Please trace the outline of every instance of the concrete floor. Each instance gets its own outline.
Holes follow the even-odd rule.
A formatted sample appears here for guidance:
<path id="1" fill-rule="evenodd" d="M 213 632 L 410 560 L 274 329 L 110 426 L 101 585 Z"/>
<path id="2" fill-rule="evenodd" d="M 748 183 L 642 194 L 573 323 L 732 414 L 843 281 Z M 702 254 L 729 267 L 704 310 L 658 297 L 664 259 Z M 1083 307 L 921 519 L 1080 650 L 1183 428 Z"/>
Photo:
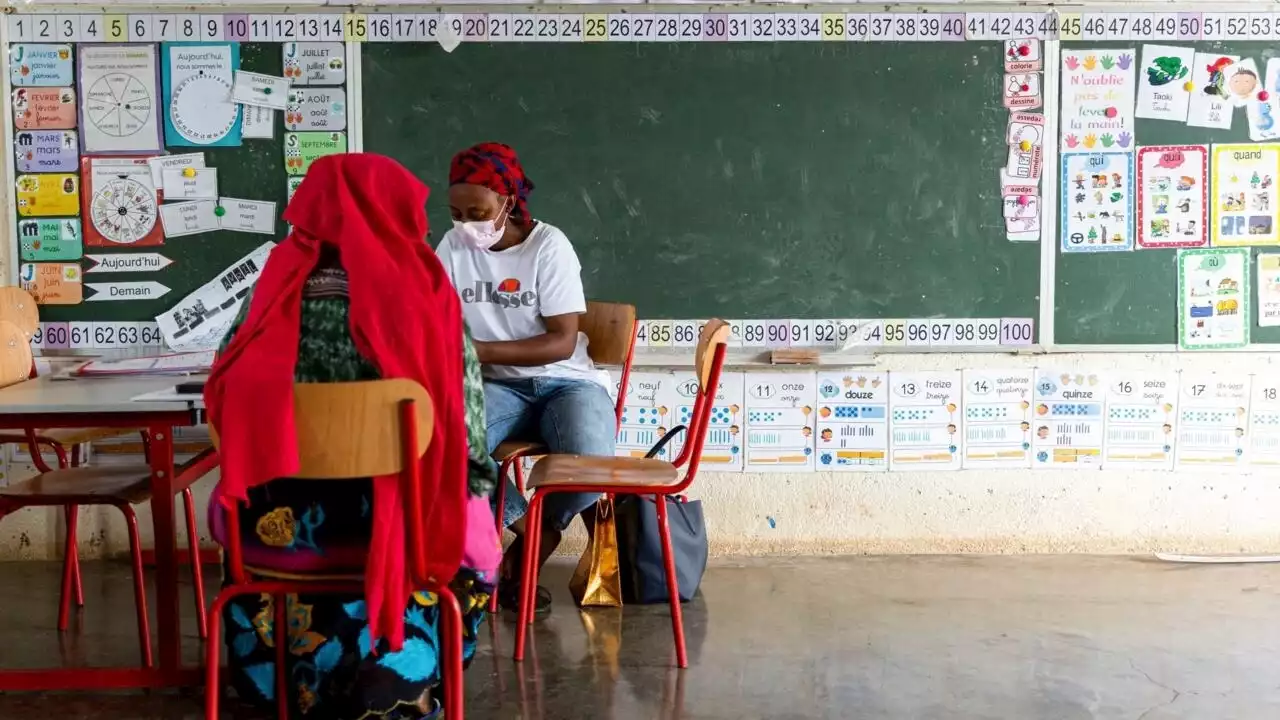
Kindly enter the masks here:
<path id="1" fill-rule="evenodd" d="M 468 716 L 482 720 L 582 719 L 659 720 L 790 718 L 1057 720 L 1096 718 L 1135 720 L 1258 720 L 1280 717 L 1280 623 L 1280 566 L 1178 566 L 1147 559 L 1025 556 L 1021 557 L 874 557 L 755 561 L 717 565 L 708 571 L 701 598 L 685 608 L 692 668 L 682 674 L 673 670 L 669 619 L 664 606 L 578 613 L 564 590 L 570 568 L 557 565 L 544 579 L 556 594 L 555 612 L 537 625 L 531 657 L 521 669 L 510 660 L 512 624 L 505 619 L 493 626 L 467 676 Z M 58 570 L 53 564 L 0 564 L 0 666 L 31 667 L 53 664 L 123 664 L 137 660 L 128 569 L 120 563 L 85 564 L 86 607 L 77 632 L 60 641 L 54 629 Z M 0 694 L 0 718 L 96 718 L 152 720 L 201 717 L 199 690 L 185 695 Z M 192 660 L 200 653 L 193 625 L 188 624 Z M 255 717 L 240 709 L 226 717 Z"/>

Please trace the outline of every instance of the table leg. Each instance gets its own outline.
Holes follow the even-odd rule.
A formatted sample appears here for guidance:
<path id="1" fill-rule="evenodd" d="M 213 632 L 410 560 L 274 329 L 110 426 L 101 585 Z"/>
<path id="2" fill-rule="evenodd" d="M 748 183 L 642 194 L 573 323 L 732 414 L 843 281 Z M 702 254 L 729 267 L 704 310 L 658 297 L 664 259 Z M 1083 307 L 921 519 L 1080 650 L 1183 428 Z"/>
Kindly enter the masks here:
<path id="1" fill-rule="evenodd" d="M 166 680 L 176 680 L 181 666 L 181 633 L 178 594 L 178 564 L 174 507 L 175 487 L 172 425 L 151 425 L 149 429 L 151 437 L 149 460 L 151 468 L 151 506 L 156 564 L 156 602 L 159 636 L 159 671 Z"/>

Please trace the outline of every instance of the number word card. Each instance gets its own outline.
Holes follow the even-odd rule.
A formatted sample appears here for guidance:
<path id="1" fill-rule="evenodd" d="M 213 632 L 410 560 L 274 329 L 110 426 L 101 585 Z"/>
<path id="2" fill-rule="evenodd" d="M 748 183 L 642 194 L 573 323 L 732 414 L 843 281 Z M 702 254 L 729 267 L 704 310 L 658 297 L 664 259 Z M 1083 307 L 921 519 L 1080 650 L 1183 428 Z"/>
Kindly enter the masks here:
<path id="1" fill-rule="evenodd" d="M 701 467 L 707 471 L 739 472 L 743 470 L 742 436 L 744 399 L 744 377 L 743 373 L 725 372 L 721 376 L 705 431 L 707 435 L 702 455 Z M 692 413 L 699 386 L 696 374 L 692 372 L 676 372 L 674 381 L 675 387 L 674 425 L 689 426 L 692 420 Z M 670 446 L 673 457 L 678 456 L 688 437 L 683 432 Z"/>
<path id="2" fill-rule="evenodd" d="M 1104 469 L 1123 468 L 1155 470 L 1172 470 L 1178 397 L 1178 378 L 1176 373 L 1147 373 L 1138 371 L 1114 372 L 1109 375 L 1106 411 L 1104 450 L 1102 465 Z"/>
<path id="3" fill-rule="evenodd" d="M 1244 454 L 1247 443 L 1248 411 L 1251 384 L 1249 375 L 1182 372 L 1180 380 L 1181 395 L 1174 469 L 1222 469 L 1239 470 L 1245 466 Z"/>
<path id="4" fill-rule="evenodd" d="M 1101 377 L 1095 373 L 1075 372 L 1041 368 L 1036 373 L 1035 396 L 1035 430 L 1033 467 L 1042 467 L 1072 469 L 1096 469 L 1100 466 L 1104 433 L 1104 395 L 1106 388 Z"/>
<path id="5" fill-rule="evenodd" d="M 1034 370 L 1029 369 L 1003 370 L 970 369 L 964 371 L 964 425 L 965 439 L 962 465 L 964 469 L 996 467 L 1027 468 L 1031 466 L 1032 446 L 1032 391 Z"/>
<path id="6" fill-rule="evenodd" d="M 747 399 L 747 430 L 745 470 L 751 472 L 811 471 L 814 467 L 815 374 L 810 373 L 748 373 L 745 379 Z"/>
<path id="7" fill-rule="evenodd" d="M 843 472 L 883 472 L 888 470 L 888 374 L 884 372 L 860 372 L 851 369 L 818 372 L 816 378 L 818 395 L 816 455 L 816 469 Z"/>
<path id="8" fill-rule="evenodd" d="M 894 373 L 890 374 L 890 471 L 923 470 L 959 470 L 961 466 L 962 378 L 960 371 Z"/>
<path id="9" fill-rule="evenodd" d="M 626 399 L 616 441 L 616 456 L 643 458 L 658 441 L 675 425 L 672 421 L 676 400 L 674 372 L 635 372 L 630 375 L 626 389 Z M 669 462 L 675 457 L 671 452 L 672 444 L 668 443 L 656 457 Z"/>
<path id="10" fill-rule="evenodd" d="M 1260 468 L 1274 468 L 1280 465 L 1280 382 L 1272 375 L 1254 375 L 1250 407 L 1248 435 L 1250 441 L 1247 459 L 1251 467 Z"/>

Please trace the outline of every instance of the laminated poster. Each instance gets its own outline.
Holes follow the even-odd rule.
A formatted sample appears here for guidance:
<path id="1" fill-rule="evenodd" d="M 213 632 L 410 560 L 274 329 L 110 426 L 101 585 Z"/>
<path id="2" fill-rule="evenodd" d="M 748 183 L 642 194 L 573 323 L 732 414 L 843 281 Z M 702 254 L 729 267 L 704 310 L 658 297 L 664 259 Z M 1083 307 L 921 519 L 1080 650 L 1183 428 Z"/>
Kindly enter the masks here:
<path id="1" fill-rule="evenodd" d="M 1276 196 L 1276 179 L 1280 171 L 1280 146 L 1270 145 L 1226 144 L 1213 146 L 1212 245 L 1216 247 L 1254 245 L 1274 245 L 1280 243 Z"/>
<path id="2" fill-rule="evenodd" d="M 1194 49 L 1159 45 L 1143 45 L 1142 50 L 1142 60 L 1137 97 L 1136 116 L 1140 118 L 1172 121 L 1186 123 L 1191 94 L 1191 70 L 1195 54 Z"/>
<path id="3" fill-rule="evenodd" d="M 157 59 L 157 46 L 150 44 L 79 44 L 78 49 L 79 70 L 78 83 L 81 104 L 81 128 L 82 150 L 86 153 L 160 153 L 164 151 L 160 118 L 159 67 Z"/>
<path id="4" fill-rule="evenodd" d="M 894 471 L 927 470 L 957 470 L 961 468 L 962 380 L 960 371 L 939 371 L 935 372 L 894 372 L 890 377 L 890 469 Z"/>
<path id="5" fill-rule="evenodd" d="M 285 136 L 284 149 L 286 174 L 300 176 L 305 174 L 314 161 L 326 155 L 343 153 L 347 152 L 347 138 L 344 132 L 286 132 Z"/>
<path id="6" fill-rule="evenodd" d="M 1104 412 L 1106 385 L 1103 378 L 1096 373 L 1038 368 L 1036 372 L 1035 393 L 1035 430 L 1033 467 L 1064 469 L 1097 469 L 1101 462 L 1104 432 Z"/>
<path id="7" fill-rule="evenodd" d="M 241 145 L 241 107 L 231 100 L 231 90 L 235 71 L 239 69 L 239 43 L 166 43 L 162 46 L 165 65 L 162 87 L 165 111 L 165 143 L 170 146 L 198 146 L 225 147 Z"/>
<path id="8" fill-rule="evenodd" d="M 18 215 L 26 217 L 74 216 L 80 213 L 79 177 L 75 174 L 67 173 L 35 174 L 19 175 L 15 183 Z"/>
<path id="9" fill-rule="evenodd" d="M 1249 283 L 1249 250 L 1244 248 L 1231 249 L 1203 249 L 1179 251 L 1177 259 L 1179 303 L 1179 347 L 1184 350 L 1207 350 L 1243 347 L 1249 344 L 1251 295 Z"/>
<path id="10" fill-rule="evenodd" d="M 152 183 L 152 174 L 146 158 L 113 158 L 91 157 L 84 159 L 83 176 L 85 183 L 85 245 L 92 247 L 128 246 L 134 247 L 163 245 L 164 235 L 158 220 L 158 203 L 156 189 Z"/>
<path id="11" fill-rule="evenodd" d="M 1133 249 L 1134 161 L 1132 153 L 1069 153 L 1062 156 L 1061 201 L 1061 252 L 1096 252 L 1127 251 Z"/>
<path id="12" fill-rule="evenodd" d="M 1109 374 L 1106 413 L 1104 452 L 1102 463 L 1103 469 L 1116 469 L 1173 470 L 1173 451 L 1177 413 L 1179 378 L 1176 372 L 1117 371 Z"/>
<path id="13" fill-rule="evenodd" d="M 20 286 L 35 298 L 38 305 L 59 305 L 80 304 L 83 299 L 83 289 L 81 269 L 79 263 L 26 263 L 19 266 Z"/>
<path id="14" fill-rule="evenodd" d="M 81 259 L 83 252 L 80 217 L 19 220 L 17 225 L 20 259 L 29 262 L 39 262 Z"/>
<path id="15" fill-rule="evenodd" d="M 76 130 L 43 130 L 41 131 L 17 131 L 14 136 L 16 163 L 17 172 L 75 172 L 79 167 L 79 146 Z"/>
<path id="16" fill-rule="evenodd" d="M 817 416 L 816 465 L 817 469 L 841 472 L 883 472 L 888 470 L 888 444 L 889 390 L 888 372 L 865 372 L 852 370 L 821 370 L 817 374 L 818 405 Z"/>
<path id="17" fill-rule="evenodd" d="M 1137 243 L 1139 248 L 1203 247 L 1208 245 L 1208 208 L 1207 201 L 1208 179 L 1208 148 L 1204 146 L 1154 146 L 1138 148 L 1138 164 Z"/>
<path id="18" fill-rule="evenodd" d="M 700 468 L 709 472 L 741 472 L 743 468 L 744 384 L 744 374 L 740 372 L 722 372 L 710 414 Z M 698 390 L 698 379 L 692 371 L 675 372 L 675 391 L 674 424 L 689 426 Z M 682 434 L 670 444 L 672 457 L 678 457 L 688 436 Z"/>
<path id="19" fill-rule="evenodd" d="M 35 88 L 16 88 L 11 95 L 14 115 L 14 125 L 16 130 L 42 130 L 73 129 L 77 127 L 77 108 L 75 91 L 70 87 L 39 87 Z"/>
<path id="20" fill-rule="evenodd" d="M 62 44 L 13 44 L 9 50 L 9 63 L 11 84 L 16 87 L 42 87 L 70 85 L 73 79 L 73 62 L 71 45 Z"/>
<path id="21" fill-rule="evenodd" d="M 1180 404 L 1174 470 L 1191 469 L 1239 470 L 1245 466 L 1245 450 L 1248 445 L 1247 434 L 1251 379 L 1247 373 L 1195 373 L 1183 371 L 1180 378 Z"/>
<path id="22" fill-rule="evenodd" d="M 340 42 L 285 42 L 283 46 L 283 58 L 284 76 L 292 81 L 292 86 L 343 86 L 346 81 L 345 58 L 345 45 Z"/>
<path id="23" fill-rule="evenodd" d="M 1261 253 L 1256 257 L 1258 306 L 1256 314 L 1257 324 L 1261 327 L 1269 327 L 1280 326 L 1280 254 L 1272 253 Z"/>
<path id="24" fill-rule="evenodd" d="M 1253 375 L 1249 417 L 1248 437 L 1250 442 L 1246 457 L 1251 468 L 1270 469 L 1280 467 L 1280 378 L 1273 374 L 1260 374 Z"/>
<path id="25" fill-rule="evenodd" d="M 1280 125 L 1277 121 L 1278 112 L 1276 94 L 1280 90 L 1280 58 L 1269 58 L 1265 67 L 1265 77 L 1262 88 L 1246 106 L 1246 115 L 1249 127 L 1250 139 L 1256 142 L 1270 141 L 1280 138 Z"/>
<path id="26" fill-rule="evenodd" d="M 1064 152 L 1105 151 L 1131 152 L 1134 144 L 1135 67 L 1134 49 L 1074 50 L 1063 52 L 1062 79 L 1061 146 Z"/>
<path id="27" fill-rule="evenodd" d="M 620 457 L 643 458 L 660 439 L 677 424 L 672 422 L 673 410 L 676 405 L 675 374 L 670 372 L 633 372 L 629 377 L 624 407 L 616 442 L 615 454 Z M 675 459 L 669 442 L 655 457 L 670 462 Z"/>
<path id="28" fill-rule="evenodd" d="M 964 452 L 962 465 L 964 469 L 993 468 L 1029 468 L 1032 460 L 1033 418 L 1032 408 L 1034 371 L 1030 369 L 1000 370 L 968 369 L 963 372 L 964 388 Z"/>
<path id="29" fill-rule="evenodd" d="M 1193 88 L 1190 98 L 1187 121 L 1188 126 L 1218 129 L 1231 129 L 1235 104 L 1231 96 L 1238 88 L 1239 94 L 1253 94 L 1256 90 L 1256 73 L 1254 87 L 1250 87 L 1249 76 L 1241 73 L 1237 80 L 1236 66 L 1240 60 L 1238 56 L 1196 52 L 1193 61 L 1192 84 Z"/>
<path id="30" fill-rule="evenodd" d="M 814 439 L 816 392 L 815 373 L 811 372 L 747 373 L 745 379 L 747 406 L 745 472 L 800 472 L 814 470 Z"/>

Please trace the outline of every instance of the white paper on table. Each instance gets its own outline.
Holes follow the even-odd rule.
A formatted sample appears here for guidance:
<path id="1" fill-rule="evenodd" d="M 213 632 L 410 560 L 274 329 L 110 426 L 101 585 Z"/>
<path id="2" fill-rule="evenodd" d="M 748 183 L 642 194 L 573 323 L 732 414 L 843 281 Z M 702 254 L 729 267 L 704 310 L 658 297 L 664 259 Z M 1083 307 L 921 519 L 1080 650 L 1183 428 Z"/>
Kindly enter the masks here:
<path id="1" fill-rule="evenodd" d="M 1242 469 L 1245 465 L 1244 451 L 1248 446 L 1248 413 L 1251 384 L 1249 375 L 1243 373 L 1221 374 L 1182 371 L 1180 379 L 1180 396 L 1174 469 L 1178 470 L 1189 469 Z"/>
<path id="2" fill-rule="evenodd" d="M 1194 87 L 1190 96 L 1187 122 L 1189 126 L 1219 129 L 1228 129 L 1232 126 L 1234 107 L 1228 95 L 1227 80 L 1233 67 L 1239 60 L 1238 56 L 1196 52 L 1193 61 L 1192 83 Z"/>
<path id="3" fill-rule="evenodd" d="M 673 420 L 676 403 L 675 376 L 673 372 L 632 372 L 629 378 L 625 403 L 615 446 L 615 455 L 621 457 L 643 458 L 666 433 L 677 425 Z M 675 456 L 671 453 L 672 443 L 668 443 L 655 457 L 671 462 Z"/>
<path id="4" fill-rule="evenodd" d="M 85 153 L 153 153 L 164 151 L 158 110 L 161 98 L 158 85 L 159 74 L 155 44 L 82 44 L 77 51 L 79 58 L 79 83 L 82 122 L 81 133 Z"/>
<path id="5" fill-rule="evenodd" d="M 1249 248 L 1215 248 L 1205 249 L 1179 250 L 1177 257 L 1178 304 L 1178 328 L 1179 348 L 1186 350 L 1207 350 L 1243 347 L 1249 344 L 1251 295 L 1249 271 L 1250 253 Z"/>
<path id="6" fill-rule="evenodd" d="M 163 185 L 163 196 L 166 201 L 176 200 L 213 199 L 218 198 L 218 172 L 216 168 L 189 168 L 180 169 L 167 169 L 162 171 Z"/>
<path id="7" fill-rule="evenodd" d="M 721 376 L 706 429 L 707 434 L 700 467 L 708 471 L 739 472 L 743 470 L 743 428 L 745 423 L 744 408 L 744 374 L 740 372 L 724 372 Z M 676 372 L 674 380 L 675 388 L 674 424 L 688 426 L 691 422 L 693 405 L 696 399 L 698 384 L 697 376 L 691 371 Z M 669 445 L 673 457 L 678 457 L 687 439 L 687 434 L 682 433 Z"/>
<path id="8" fill-rule="evenodd" d="M 1133 49 L 1073 49 L 1063 52 L 1062 69 L 1061 147 L 1067 152 L 1095 151 L 1131 152 L 1134 145 L 1135 65 Z"/>
<path id="9" fill-rule="evenodd" d="M 1141 118 L 1186 122 L 1191 94 L 1185 87 L 1192 81 L 1192 66 L 1195 54 L 1194 49 L 1159 45 L 1143 45 L 1142 50 L 1142 63 L 1137 94 L 1136 117 Z"/>
<path id="10" fill-rule="evenodd" d="M 1002 370 L 968 369 L 963 372 L 964 439 L 962 465 L 964 469 L 987 468 L 1030 468 L 1032 460 L 1033 414 L 1032 406 L 1034 370 L 1027 368 Z"/>
<path id="11" fill-rule="evenodd" d="M 1150 146 L 1138 148 L 1137 245 L 1141 248 L 1202 247 L 1208 244 L 1208 147 L 1202 145 Z"/>
<path id="12" fill-rule="evenodd" d="M 1280 254 L 1274 253 L 1261 253 L 1256 257 L 1258 298 L 1257 320 L 1259 327 L 1271 327 L 1280 326 Z"/>
<path id="13" fill-rule="evenodd" d="M 181 169 L 189 167 L 198 168 L 206 167 L 205 156 L 203 152 L 159 156 L 150 158 L 146 161 L 150 169 L 153 186 L 157 189 L 164 188 L 163 171 L 169 169 Z"/>
<path id="14" fill-rule="evenodd" d="M 748 372 L 745 381 L 747 404 L 747 414 L 744 470 L 748 472 L 771 472 L 810 471 L 814 468 L 815 374 L 811 372 Z"/>
<path id="15" fill-rule="evenodd" d="M 157 324 L 167 347 L 176 350 L 198 347 L 216 347 L 239 311 L 241 304 L 258 278 L 275 243 L 267 242 L 238 260 L 166 312 L 156 317 Z"/>
<path id="16" fill-rule="evenodd" d="M 242 105 L 259 106 L 283 111 L 287 104 L 288 92 L 292 82 L 287 78 L 273 76 L 240 70 L 235 72 L 235 80 L 232 92 L 232 99 Z"/>
<path id="17" fill-rule="evenodd" d="M 1179 382 L 1177 372 L 1116 371 L 1108 374 L 1104 447 L 1102 465 L 1104 469 L 1140 469 L 1169 471 L 1173 468 Z"/>
<path id="18" fill-rule="evenodd" d="M 219 220 L 216 214 L 216 202 L 211 200 L 199 200 L 186 202 L 167 204 L 160 206 L 159 213 L 166 238 L 186 236 L 219 229 Z"/>
<path id="19" fill-rule="evenodd" d="M 276 203 L 267 201 L 255 201 L 226 197 L 222 197 L 218 203 L 224 212 L 220 219 L 220 229 L 243 232 L 274 235 L 276 226 Z"/>
<path id="20" fill-rule="evenodd" d="M 1105 379 L 1096 373 L 1060 370 L 1052 368 L 1038 368 L 1036 372 L 1035 391 L 1034 449 L 1033 466 L 1064 469 L 1097 469 L 1100 465 L 1104 436 Z"/>
<path id="21" fill-rule="evenodd" d="M 816 378 L 818 396 L 817 405 L 815 463 L 817 469 L 838 472 L 886 472 L 888 468 L 889 419 L 889 375 L 882 371 L 863 372 L 856 369 L 818 371 Z"/>
<path id="22" fill-rule="evenodd" d="M 242 109 L 243 113 L 242 120 L 242 137 L 248 139 L 273 139 L 275 135 L 276 111 L 271 108 L 259 106 L 244 105 Z"/>
<path id="23" fill-rule="evenodd" d="M 890 471 L 925 470 L 958 470 L 961 466 L 963 438 L 961 428 L 963 415 L 961 371 L 892 372 L 889 377 L 890 393 Z"/>
<path id="24" fill-rule="evenodd" d="M 1273 373 L 1261 373 L 1253 376 L 1249 414 L 1248 437 L 1249 443 L 1245 458 L 1252 468 L 1269 469 L 1280 467 L 1280 379 Z"/>

